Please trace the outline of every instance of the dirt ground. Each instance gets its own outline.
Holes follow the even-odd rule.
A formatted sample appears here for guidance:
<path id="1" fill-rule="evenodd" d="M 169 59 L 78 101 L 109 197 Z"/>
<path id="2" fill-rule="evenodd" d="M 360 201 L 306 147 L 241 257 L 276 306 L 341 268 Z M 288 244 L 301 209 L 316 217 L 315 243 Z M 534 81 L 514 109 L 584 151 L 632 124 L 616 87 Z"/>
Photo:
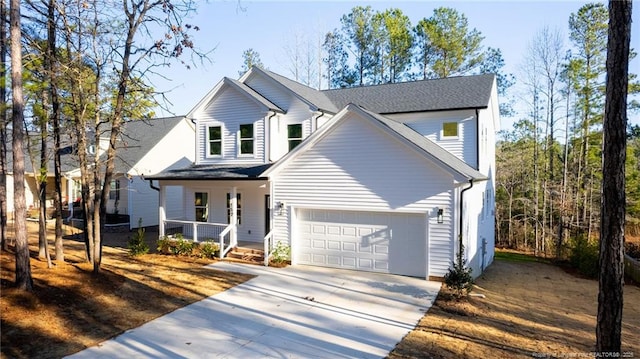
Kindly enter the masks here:
<path id="1" fill-rule="evenodd" d="M 92 267 L 84 259 L 84 245 L 80 240 L 68 236 L 64 241 L 66 262 L 48 270 L 46 260 L 37 259 L 37 224 L 29 223 L 32 273 L 35 288 L 33 294 L 23 294 L 10 287 L 14 283 L 14 252 L 2 252 L 0 256 L 1 272 L 0 302 L 1 314 L 1 358 L 57 358 L 74 353 L 179 308 L 246 281 L 250 276 L 212 270 L 202 267 L 214 260 L 208 260 L 152 254 L 130 258 L 125 247 L 132 233 L 106 234 L 101 274 L 93 276 Z M 154 250 L 157 233 L 148 233 L 145 239 Z M 53 237 L 50 232 L 50 249 L 53 254 Z"/>
<path id="2" fill-rule="evenodd" d="M 1 358 L 57 358 L 79 351 L 183 306 L 229 288 L 248 279 L 246 275 L 225 273 L 203 268 L 210 260 L 165 256 L 154 253 L 138 257 L 129 257 L 125 246 L 132 233 L 108 234 L 105 240 L 103 269 L 100 275 L 92 276 L 90 265 L 84 261 L 83 244 L 76 238 L 65 239 L 66 262 L 51 269 L 46 269 L 46 261 L 37 258 L 37 236 L 35 230 L 30 238 L 35 289 L 34 294 L 20 294 L 10 287 L 14 279 L 13 253 L 2 252 L 0 256 L 1 272 L 1 354 Z M 389 358 L 487 358 L 586 357 L 594 348 L 598 281 L 578 277 L 556 266 L 538 262 L 524 255 L 500 253 L 499 257 L 477 281 L 474 295 L 483 295 L 460 301 L 451 300 L 444 291 L 415 329 L 406 336 L 390 354 Z M 625 289 L 623 328 L 623 350 L 631 357 L 640 357 L 640 287 L 628 285 Z M 148 233 L 146 238 L 151 248 L 155 247 L 155 233 Z M 32 223 L 31 230 L 38 228 Z"/>
<path id="3" fill-rule="evenodd" d="M 472 297 L 467 300 L 455 301 L 442 291 L 435 304 L 422 319 L 416 328 L 408 334 L 388 357 L 395 358 L 537 358 L 551 357 L 572 358 L 588 357 L 595 347 L 595 332 L 598 284 L 597 280 L 580 278 L 554 265 L 537 262 L 533 258 L 520 255 L 497 255 L 503 259 L 497 259 L 477 281 L 473 294 L 485 297 Z M 624 289 L 623 332 L 623 350 L 627 357 L 640 357 L 640 287 L 628 284 Z"/>

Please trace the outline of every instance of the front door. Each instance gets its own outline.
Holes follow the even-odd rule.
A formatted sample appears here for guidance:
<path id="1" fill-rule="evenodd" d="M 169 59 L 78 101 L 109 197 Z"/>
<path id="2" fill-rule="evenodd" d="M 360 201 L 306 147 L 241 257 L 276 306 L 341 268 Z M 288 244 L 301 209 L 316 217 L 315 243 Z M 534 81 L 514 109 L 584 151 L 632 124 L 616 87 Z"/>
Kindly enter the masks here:
<path id="1" fill-rule="evenodd" d="M 265 211 L 264 210 L 265 216 L 265 237 L 271 230 L 271 212 L 270 199 L 270 195 L 268 194 L 266 195 L 265 196 L 265 201 L 264 205 Z"/>

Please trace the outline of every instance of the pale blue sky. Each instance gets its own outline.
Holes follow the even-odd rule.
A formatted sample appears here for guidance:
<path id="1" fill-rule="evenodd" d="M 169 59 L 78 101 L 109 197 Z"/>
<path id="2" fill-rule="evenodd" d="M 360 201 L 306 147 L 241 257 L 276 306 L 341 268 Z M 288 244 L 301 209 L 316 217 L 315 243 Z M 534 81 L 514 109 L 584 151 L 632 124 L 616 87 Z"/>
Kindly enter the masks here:
<path id="1" fill-rule="evenodd" d="M 194 43 L 202 50 L 216 49 L 208 55 L 212 62 L 187 70 L 178 64 L 162 70 L 163 75 L 172 81 L 159 80 L 155 82 L 157 90 L 172 90 L 166 95 L 173 104 L 169 106 L 173 113 L 179 115 L 185 114 L 224 76 L 236 78 L 242 65 L 242 52 L 250 48 L 258 51 L 265 66 L 271 70 L 288 77 L 293 77 L 287 68 L 289 61 L 284 49 L 287 43 L 293 41 L 293 34 L 303 34 L 314 39 L 335 28 L 339 28 L 341 16 L 350 12 L 353 7 L 359 5 L 370 5 L 376 10 L 384 10 L 392 7 L 399 8 L 410 18 L 413 25 L 423 18 L 431 16 L 434 8 L 442 6 L 453 7 L 467 16 L 470 26 L 480 31 L 485 37 L 483 45 L 500 48 L 506 63 L 506 71 L 517 75 L 526 53 L 528 44 L 537 32 L 546 25 L 553 29 L 557 27 L 567 38 L 569 15 L 577 11 L 586 1 L 460 1 L 438 2 L 434 1 L 416 2 L 375 1 L 371 2 L 332 1 L 230 1 L 199 1 L 198 14 L 188 21 L 202 29 L 194 34 Z M 635 6 L 633 15 L 632 46 L 636 50 L 640 49 L 640 8 Z M 630 71 L 640 75 L 640 58 L 631 62 Z M 510 126 L 511 119 L 503 119 L 503 126 Z M 640 123 L 637 114 L 632 116 L 633 122 Z M 158 117 L 172 114 L 159 111 Z M 565 45 L 570 46 L 568 38 Z"/>

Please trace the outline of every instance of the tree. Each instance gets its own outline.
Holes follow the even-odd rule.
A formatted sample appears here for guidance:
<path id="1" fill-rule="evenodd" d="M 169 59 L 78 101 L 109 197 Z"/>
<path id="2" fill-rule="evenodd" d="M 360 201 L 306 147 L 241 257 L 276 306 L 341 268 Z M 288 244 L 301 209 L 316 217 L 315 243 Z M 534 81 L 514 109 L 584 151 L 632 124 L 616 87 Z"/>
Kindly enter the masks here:
<path id="1" fill-rule="evenodd" d="M 364 7 L 357 6 L 352 9 L 350 13 L 341 17 L 342 28 L 346 38 L 350 40 L 348 47 L 355 56 L 355 72 L 357 75 L 357 82 L 361 87 L 366 83 L 365 79 L 368 70 L 373 62 L 371 58 L 371 46 L 373 37 L 372 32 L 372 26 L 374 13 L 371 6 Z"/>
<path id="2" fill-rule="evenodd" d="M 335 29 L 332 31 L 327 33 L 324 40 L 323 47 L 325 54 L 323 61 L 326 66 L 325 77 L 327 80 L 327 85 L 329 89 L 349 87 L 354 85 L 356 81 L 355 73 L 351 69 L 348 64 L 348 54 L 344 47 L 345 47 L 344 38 L 341 33 Z"/>
<path id="3" fill-rule="evenodd" d="M 7 131 L 8 124 L 7 113 L 6 68 L 6 57 L 7 53 L 6 44 L 6 8 L 4 0 L 0 0 L 0 239 L 2 250 L 8 250 L 8 245 L 6 228 L 7 226 L 7 178 L 6 173 L 8 172 L 7 163 L 7 142 L 8 138 Z"/>
<path id="4" fill-rule="evenodd" d="M 411 24 L 408 16 L 404 15 L 401 10 L 397 9 L 389 9 L 382 13 L 382 18 L 386 36 L 384 40 L 384 45 L 386 62 L 388 69 L 387 80 L 392 83 L 399 81 L 411 64 L 412 57 L 413 37 L 410 30 Z"/>
<path id="5" fill-rule="evenodd" d="M 508 94 L 508 90 L 515 84 L 515 79 L 514 75 L 510 73 L 508 74 L 504 73 L 503 70 L 505 63 L 500 49 L 490 47 L 485 51 L 484 59 L 480 65 L 479 73 L 484 73 L 495 74 L 496 78 L 498 94 L 500 99 L 499 103 L 500 115 L 503 117 L 511 117 L 514 113 L 512 101 Z"/>
<path id="6" fill-rule="evenodd" d="M 254 66 L 260 67 L 264 67 L 261 61 L 260 56 L 258 52 L 251 48 L 244 51 L 242 57 L 243 55 L 243 67 L 239 72 L 239 76 L 241 76 Z"/>
<path id="7" fill-rule="evenodd" d="M 624 275 L 623 249 L 625 220 L 625 174 L 627 111 L 628 72 L 630 48 L 632 2 L 628 0 L 609 2 L 609 23 L 606 68 L 607 72 L 606 88 L 602 170 L 602 192 L 599 265 L 600 270 L 596 335 L 596 351 L 602 353 L 607 352 L 621 353 L 621 343 Z"/>
<path id="8" fill-rule="evenodd" d="M 422 77 L 427 78 L 431 77 L 442 78 L 470 73 L 480 65 L 483 59 L 481 44 L 483 37 L 476 29 L 469 30 L 467 17 L 452 8 L 441 7 L 435 9 L 432 17 L 421 19 L 414 30 L 418 40 L 420 51 L 418 61 L 422 66 Z"/>
<path id="9" fill-rule="evenodd" d="M 14 221 L 15 235 L 15 257 L 16 275 L 15 284 L 17 288 L 27 291 L 33 291 L 26 224 L 26 217 L 24 151 L 24 101 L 22 87 L 22 56 L 21 35 L 20 0 L 10 0 L 10 30 L 11 52 L 12 109 L 12 139 L 14 186 L 14 205 L 15 217 Z"/>

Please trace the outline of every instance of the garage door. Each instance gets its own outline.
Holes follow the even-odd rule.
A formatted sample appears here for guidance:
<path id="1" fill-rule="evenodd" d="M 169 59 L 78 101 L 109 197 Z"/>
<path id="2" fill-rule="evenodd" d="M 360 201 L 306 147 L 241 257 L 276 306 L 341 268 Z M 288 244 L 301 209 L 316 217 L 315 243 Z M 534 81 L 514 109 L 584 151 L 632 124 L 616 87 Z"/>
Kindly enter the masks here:
<path id="1" fill-rule="evenodd" d="M 296 233 L 294 240 L 296 263 L 321 266 L 424 277 L 426 276 L 426 224 L 424 214 L 413 214 L 386 212 L 346 211 L 311 209 L 298 209 L 296 213 Z"/>

